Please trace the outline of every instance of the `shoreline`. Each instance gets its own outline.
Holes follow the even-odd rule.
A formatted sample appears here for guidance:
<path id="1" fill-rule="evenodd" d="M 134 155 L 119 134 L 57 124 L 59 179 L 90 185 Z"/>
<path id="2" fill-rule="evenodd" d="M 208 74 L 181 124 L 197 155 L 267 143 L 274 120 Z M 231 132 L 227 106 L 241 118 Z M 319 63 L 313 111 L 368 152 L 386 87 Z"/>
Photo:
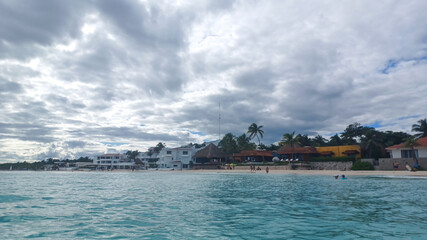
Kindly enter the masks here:
<path id="1" fill-rule="evenodd" d="M 356 176 L 385 176 L 383 175 L 392 176 L 408 176 L 427 177 L 427 171 L 421 171 L 413 172 L 401 170 L 397 171 L 390 170 L 388 171 L 381 170 L 365 171 L 353 171 L 349 170 L 345 171 L 337 170 L 293 170 L 275 169 L 271 169 L 268 174 L 279 175 L 289 175 L 293 174 L 298 175 L 320 175 L 333 176 L 337 175 Z M 96 172 L 115 173 L 113 172 L 122 173 L 132 172 L 139 173 L 148 172 L 171 173 L 204 173 L 208 174 L 217 173 L 251 173 L 249 169 L 237 169 L 233 170 L 217 169 L 207 170 L 209 169 L 199 169 L 197 170 L 176 170 L 166 171 L 158 170 L 160 171 L 152 170 L 137 170 L 133 171 L 129 170 L 102 171 L 77 171 L 79 170 L 71 171 L 42 171 L 26 170 L 0 171 L 1 172 L 79 172 L 83 173 Z M 252 173 L 253 174 L 267 174 L 264 169 Z"/>
<path id="2" fill-rule="evenodd" d="M 330 170 L 276 170 L 272 169 L 274 170 L 270 170 L 268 174 L 286 174 L 309 175 L 323 175 L 332 176 L 336 175 L 357 176 L 367 176 L 371 175 L 372 176 L 378 175 L 401 176 L 422 176 L 427 177 L 427 171 L 419 171 L 415 172 L 405 171 L 381 171 L 377 170 L 369 171 L 354 171 L 348 170 L 350 171 Z M 242 170 L 185 170 L 181 172 L 203 173 L 251 173 L 250 170 Z M 267 174 L 264 169 L 253 173 L 254 174 Z M 180 172 L 182 171 L 175 171 Z"/>

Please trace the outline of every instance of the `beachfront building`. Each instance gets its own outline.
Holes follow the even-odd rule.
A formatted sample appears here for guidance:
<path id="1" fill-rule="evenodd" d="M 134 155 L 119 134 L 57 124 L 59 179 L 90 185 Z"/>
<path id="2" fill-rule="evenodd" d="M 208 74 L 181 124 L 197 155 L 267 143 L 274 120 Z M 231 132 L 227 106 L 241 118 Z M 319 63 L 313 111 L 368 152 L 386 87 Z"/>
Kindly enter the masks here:
<path id="1" fill-rule="evenodd" d="M 192 164 L 191 162 L 192 160 L 192 156 L 195 154 L 196 150 L 194 146 L 184 146 L 186 147 L 168 148 L 163 148 L 159 153 L 157 157 L 158 157 L 158 161 L 156 163 L 159 168 L 172 168 L 178 170 L 186 169 L 190 169 Z"/>
<path id="2" fill-rule="evenodd" d="M 414 146 L 414 151 L 412 151 L 410 147 L 405 147 L 405 143 L 403 143 L 386 148 L 386 152 L 387 150 L 390 154 L 390 158 L 413 158 L 413 153 L 418 158 L 427 158 L 427 137 L 417 139 L 416 144 L 418 146 Z"/>
<path id="3" fill-rule="evenodd" d="M 317 152 L 322 156 L 327 157 L 355 157 L 356 159 L 360 159 L 361 157 L 361 149 L 359 145 L 347 145 L 343 146 L 334 146 L 316 147 Z"/>
<path id="4" fill-rule="evenodd" d="M 95 167 L 99 170 L 104 170 L 123 169 L 134 169 L 136 165 L 134 161 L 127 158 L 126 155 L 122 154 L 118 152 L 114 149 L 108 149 L 104 154 L 98 155 L 94 157 L 93 164 L 97 166 Z"/>
<path id="5" fill-rule="evenodd" d="M 271 162 L 274 156 L 272 151 L 258 150 L 244 150 L 239 153 L 233 154 L 232 154 L 231 158 L 232 158 L 234 162 L 238 162 L 242 163 L 247 162 L 265 162 L 263 161 Z"/>
<path id="6" fill-rule="evenodd" d="M 302 147 L 300 146 L 296 146 L 292 147 L 287 145 L 283 145 L 277 152 L 278 156 L 282 159 L 286 161 L 310 161 L 311 158 L 319 155 L 317 151 L 314 147 L 306 146 Z"/>
<path id="7" fill-rule="evenodd" d="M 415 156 L 419 164 L 423 169 L 427 169 L 427 137 L 424 137 L 417 140 L 413 150 L 409 147 L 406 147 L 404 143 L 399 144 L 388 147 L 386 150 L 390 154 L 390 158 L 380 158 L 378 161 L 378 170 L 395 170 L 394 165 L 398 166 L 398 170 L 407 170 L 406 165 L 412 166 L 416 163 Z"/>
<path id="8" fill-rule="evenodd" d="M 136 158 L 135 161 L 136 163 L 141 165 L 142 167 L 146 169 L 150 167 L 151 166 L 155 165 L 158 160 L 159 160 L 158 153 L 154 152 L 154 148 L 150 148 L 149 151 L 145 152 L 140 152 Z"/>
<path id="9" fill-rule="evenodd" d="M 225 153 L 213 143 L 210 143 L 210 144 L 195 153 L 193 157 L 194 169 L 216 169 L 221 168 L 222 163 L 226 161 L 228 159 L 228 155 Z"/>

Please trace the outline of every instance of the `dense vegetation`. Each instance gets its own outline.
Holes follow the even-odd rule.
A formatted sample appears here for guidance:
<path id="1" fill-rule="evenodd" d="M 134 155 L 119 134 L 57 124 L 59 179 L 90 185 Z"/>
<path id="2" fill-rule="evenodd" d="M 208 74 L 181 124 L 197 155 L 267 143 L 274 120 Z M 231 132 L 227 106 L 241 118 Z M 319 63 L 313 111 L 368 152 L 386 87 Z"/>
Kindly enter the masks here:
<path id="1" fill-rule="evenodd" d="M 367 162 L 358 161 L 352 166 L 351 170 L 374 170 L 374 166 L 371 163 Z"/>
<path id="2" fill-rule="evenodd" d="M 56 162 L 60 164 L 72 163 L 79 162 L 92 162 L 92 160 L 88 157 L 79 157 L 81 158 L 69 160 L 71 159 L 69 159 L 61 160 L 61 161 L 50 158 L 42 161 L 33 162 L 29 162 L 23 161 L 25 162 L 10 163 L 6 163 L 0 164 L 0 170 L 11 170 L 9 169 L 18 170 L 43 170 L 45 165 L 52 165 Z"/>
<path id="3" fill-rule="evenodd" d="M 385 148 L 394 145 L 399 144 L 406 141 L 412 149 L 415 145 L 410 143 L 418 138 L 427 136 L 427 119 L 422 119 L 412 126 L 412 131 L 416 133 L 414 136 L 404 132 L 380 131 L 368 126 L 363 126 L 359 123 L 355 123 L 348 125 L 341 134 L 336 134 L 327 139 L 320 135 L 311 138 L 307 135 L 291 133 L 285 133 L 280 141 L 278 145 L 272 144 L 269 146 L 264 145 L 260 140 L 264 135 L 263 126 L 259 126 L 254 123 L 249 126 L 248 131 L 249 137 L 244 134 L 237 137 L 231 133 L 227 133 L 219 143 L 220 147 L 228 154 L 237 153 L 243 150 L 252 150 L 256 149 L 267 150 L 278 150 L 282 145 L 295 146 L 308 146 L 317 147 L 328 146 L 361 145 L 362 157 L 369 158 L 373 158 L 388 157 Z M 256 137 L 258 141 L 258 145 L 250 141 Z"/>

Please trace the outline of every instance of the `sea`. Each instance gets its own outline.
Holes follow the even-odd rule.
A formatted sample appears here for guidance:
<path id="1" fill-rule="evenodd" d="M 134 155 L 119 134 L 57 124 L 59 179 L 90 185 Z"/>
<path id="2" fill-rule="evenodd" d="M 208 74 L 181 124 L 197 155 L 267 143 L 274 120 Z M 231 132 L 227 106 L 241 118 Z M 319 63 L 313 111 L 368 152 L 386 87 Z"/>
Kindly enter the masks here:
<path id="1" fill-rule="evenodd" d="M 380 176 L 348 176 L 346 180 L 336 179 L 332 176 L 252 173 L 237 173 L 159 172 L 149 171 L 141 172 L 60 172 L 2 171 L 0 175 L 0 239 L 311 239 L 427 239 L 427 178 Z"/>

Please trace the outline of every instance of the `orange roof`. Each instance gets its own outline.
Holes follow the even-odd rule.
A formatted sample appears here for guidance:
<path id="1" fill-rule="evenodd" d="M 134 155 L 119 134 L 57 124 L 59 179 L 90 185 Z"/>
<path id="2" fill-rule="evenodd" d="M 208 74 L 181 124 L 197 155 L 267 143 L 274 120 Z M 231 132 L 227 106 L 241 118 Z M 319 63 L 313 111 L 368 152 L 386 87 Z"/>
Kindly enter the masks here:
<path id="1" fill-rule="evenodd" d="M 419 138 L 417 141 L 417 143 L 420 145 L 415 147 L 427 147 L 427 137 L 422 137 L 424 138 Z M 386 149 L 386 150 L 390 149 L 394 149 L 405 148 L 405 143 L 401 143 L 401 144 L 394 145 L 387 148 Z"/>
<path id="2" fill-rule="evenodd" d="M 237 157 L 240 156 L 262 156 L 273 157 L 272 152 L 272 151 L 254 150 L 244 150 L 239 153 L 235 154 L 232 155 Z"/>

